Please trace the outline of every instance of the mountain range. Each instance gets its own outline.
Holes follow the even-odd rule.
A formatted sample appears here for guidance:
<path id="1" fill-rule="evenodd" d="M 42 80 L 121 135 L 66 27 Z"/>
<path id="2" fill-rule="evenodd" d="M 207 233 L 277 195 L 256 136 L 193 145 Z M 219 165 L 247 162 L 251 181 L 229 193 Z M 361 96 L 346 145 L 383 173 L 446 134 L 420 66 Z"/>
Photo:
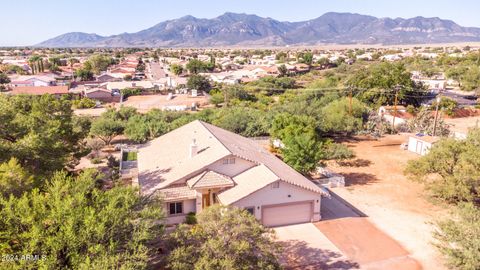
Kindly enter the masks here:
<path id="1" fill-rule="evenodd" d="M 348 13 L 341 13 L 329 12 L 315 19 L 298 22 L 279 21 L 271 18 L 266 18 L 248 14 L 227 13 L 212 19 L 204 19 L 188 16 L 162 22 L 142 31 L 108 36 L 78 32 L 67 33 L 34 45 L 40 47 L 209 47 L 232 46 L 268 46 L 342 44 L 420 44 L 466 42 L 480 41 L 480 28 L 470 27 L 463 27 L 450 20 L 444 20 L 436 17 L 432 18 L 418 17 L 408 19 L 398 18 L 377 18 L 372 16 Z"/>

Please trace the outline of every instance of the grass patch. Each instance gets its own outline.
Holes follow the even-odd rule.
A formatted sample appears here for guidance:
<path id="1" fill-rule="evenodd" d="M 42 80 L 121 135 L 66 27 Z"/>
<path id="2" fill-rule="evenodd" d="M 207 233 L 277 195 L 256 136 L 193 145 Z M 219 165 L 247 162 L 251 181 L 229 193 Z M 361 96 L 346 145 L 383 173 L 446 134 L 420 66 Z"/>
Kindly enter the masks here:
<path id="1" fill-rule="evenodd" d="M 137 152 L 123 152 L 122 161 L 136 161 L 137 159 Z"/>

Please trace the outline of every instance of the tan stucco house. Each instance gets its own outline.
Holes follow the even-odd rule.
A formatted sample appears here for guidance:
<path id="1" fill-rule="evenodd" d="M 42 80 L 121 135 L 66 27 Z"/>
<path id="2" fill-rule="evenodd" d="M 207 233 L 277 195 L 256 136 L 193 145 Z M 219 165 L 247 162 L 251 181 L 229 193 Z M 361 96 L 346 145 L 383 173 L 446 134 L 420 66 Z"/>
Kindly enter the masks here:
<path id="1" fill-rule="evenodd" d="M 194 121 L 138 147 L 138 183 L 143 194 L 159 194 L 164 199 L 168 225 L 182 223 L 189 212 L 197 213 L 215 203 L 234 206 L 246 209 L 266 226 L 275 226 L 316 221 L 321 219 L 320 211 L 321 195 L 328 196 L 328 192 L 313 183 L 252 140 L 201 121 Z"/>

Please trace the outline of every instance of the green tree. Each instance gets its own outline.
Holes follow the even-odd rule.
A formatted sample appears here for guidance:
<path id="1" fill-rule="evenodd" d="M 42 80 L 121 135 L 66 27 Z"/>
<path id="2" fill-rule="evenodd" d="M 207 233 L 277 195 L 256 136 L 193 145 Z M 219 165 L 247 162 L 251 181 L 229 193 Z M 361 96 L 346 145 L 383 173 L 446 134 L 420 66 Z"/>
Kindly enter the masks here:
<path id="1" fill-rule="evenodd" d="M 107 145 L 109 145 L 115 136 L 119 135 L 124 131 L 124 126 L 121 121 L 112 119 L 111 118 L 101 117 L 93 122 L 91 126 L 90 134 L 98 138 L 103 141 Z"/>
<path id="2" fill-rule="evenodd" d="M 288 113 L 277 113 L 274 118 L 270 130 L 270 134 L 272 138 L 279 139 L 282 141 L 286 140 L 290 134 L 298 133 L 302 133 L 306 132 L 315 131 L 315 119 L 309 116 L 305 115 L 295 115 Z"/>
<path id="3" fill-rule="evenodd" d="M 313 62 L 313 54 L 311 52 L 307 52 L 302 55 L 302 57 L 303 63 L 308 64 L 306 65 L 311 66 Z"/>
<path id="4" fill-rule="evenodd" d="M 480 153 L 477 148 L 480 146 L 480 129 L 472 129 L 465 140 L 458 140 L 451 138 L 443 139 L 435 144 L 426 155 L 417 160 L 410 161 L 405 171 L 408 176 L 412 179 L 424 183 L 432 195 L 448 202 L 455 203 L 466 201 L 478 202 L 480 199 Z"/>
<path id="5" fill-rule="evenodd" d="M 75 118 L 72 111 L 70 101 L 63 99 L 58 99 L 51 95 L 35 96 L 10 96 L 0 95 L 0 163 L 8 161 L 14 156 L 21 164 L 24 168 L 36 175 L 52 172 L 64 168 L 66 165 L 71 164 L 76 160 L 75 155 L 80 150 L 79 141 L 83 139 L 83 133 L 74 126 Z"/>
<path id="6" fill-rule="evenodd" d="M 227 108 L 223 108 L 217 111 L 215 116 L 216 116 L 212 123 L 220 127 L 241 135 L 249 137 L 262 136 L 268 135 L 269 125 L 269 121 L 265 113 L 259 110 L 251 108 L 235 107 L 229 107 Z"/>
<path id="7" fill-rule="evenodd" d="M 87 61 L 83 64 L 83 68 L 94 73 L 94 74 L 99 75 L 102 71 L 106 71 L 109 66 L 115 63 L 115 61 L 111 56 L 102 54 L 96 54 L 91 56 L 90 56 Z"/>
<path id="8" fill-rule="evenodd" d="M 346 98 L 342 98 L 329 103 L 327 106 L 322 109 L 323 123 L 323 131 L 327 133 L 343 132 L 350 133 L 361 130 L 363 123 L 363 118 L 367 111 L 365 105 L 357 99 L 353 97 L 351 107 L 352 114 L 350 116 L 350 101 Z"/>
<path id="9" fill-rule="evenodd" d="M 94 79 L 94 75 L 92 71 L 82 68 L 75 71 L 75 75 L 78 79 L 79 77 L 81 81 L 92 81 Z"/>
<path id="10" fill-rule="evenodd" d="M 173 64 L 171 65 L 170 66 L 170 71 L 174 74 L 178 76 L 179 75 L 183 73 L 183 66 L 177 64 Z"/>
<path id="11" fill-rule="evenodd" d="M 76 178 L 68 177 L 65 172 L 56 174 L 44 188 L 45 192 L 35 189 L 18 198 L 12 196 L 8 198 L 0 197 L 0 253 L 5 254 L 37 254 L 45 257 L 35 260 L 0 261 L 0 268 L 6 269 L 146 269 L 149 250 L 147 246 L 148 241 L 162 235 L 164 227 L 157 222 L 162 220 L 162 204 L 154 199 L 148 201 L 138 195 L 138 191 L 130 187 L 117 187 L 107 190 L 98 187 L 93 172 L 89 171 Z"/>
<path id="12" fill-rule="evenodd" d="M 225 100 L 224 94 L 223 94 L 220 92 L 216 92 L 212 94 L 211 95 L 210 102 L 216 106 L 217 106 L 224 102 Z"/>
<path id="13" fill-rule="evenodd" d="M 30 190 L 33 186 L 34 182 L 33 176 L 28 173 L 27 171 L 22 168 L 17 159 L 13 158 L 10 161 L 0 164 L 0 195 L 7 197 L 11 195 L 18 197 L 22 195 L 26 191 Z"/>
<path id="14" fill-rule="evenodd" d="M 191 89 L 195 89 L 200 91 L 204 91 L 208 93 L 211 88 L 211 86 L 209 80 L 205 77 L 200 75 L 194 74 L 188 78 L 187 85 L 188 88 Z"/>
<path id="15" fill-rule="evenodd" d="M 10 83 L 10 79 L 9 78 L 5 73 L 0 72 L 0 92 L 4 90 L 5 88 L 5 86 L 3 85 Z"/>
<path id="16" fill-rule="evenodd" d="M 4 73 L 0 73 L 0 85 L 6 84 L 10 83 L 10 80 L 8 76 Z"/>
<path id="17" fill-rule="evenodd" d="M 323 154 L 322 144 L 313 130 L 306 132 L 298 132 L 303 129 L 300 126 L 297 131 L 288 132 L 285 136 L 285 139 L 281 142 L 285 145 L 281 149 L 281 153 L 285 162 L 299 172 L 305 175 L 315 170 L 318 166 Z"/>
<path id="18" fill-rule="evenodd" d="M 208 68 L 206 63 L 200 60 L 196 59 L 192 59 L 187 63 L 186 68 L 191 74 L 198 74 L 198 73 L 207 71 Z"/>
<path id="19" fill-rule="evenodd" d="M 460 206 L 457 213 L 457 218 L 449 219 L 442 221 L 438 223 L 439 230 L 434 232 L 434 237 L 438 240 L 437 247 L 448 259 L 448 263 L 452 268 L 464 270 L 473 270 L 480 269 L 480 209 L 472 203 L 467 203 Z"/>
<path id="20" fill-rule="evenodd" d="M 148 140 L 153 139 L 162 135 L 169 131 L 169 125 L 158 112 L 152 111 L 145 115 L 136 115 L 130 118 L 127 122 L 125 129 L 125 135 L 130 139 L 136 142 L 144 142 Z"/>
<path id="21" fill-rule="evenodd" d="M 168 265 L 172 270 L 195 269 L 261 269 L 272 270 L 281 268 L 276 258 L 280 247 L 273 241 L 273 231 L 264 227 L 249 212 L 234 207 L 222 206 L 217 204 L 202 211 L 197 217 L 197 224 L 192 226 L 180 224 L 171 236 L 173 250 L 168 259 Z"/>
<path id="22" fill-rule="evenodd" d="M 283 64 L 277 67 L 279 74 L 280 77 L 284 77 L 288 75 L 288 70 L 285 64 Z"/>
<path id="23" fill-rule="evenodd" d="M 452 116 L 454 115 L 454 112 L 458 105 L 458 103 L 454 100 L 450 98 L 446 97 L 442 97 L 440 100 L 439 105 L 438 103 L 439 110 L 444 111 L 447 115 Z M 437 106 L 437 102 L 435 100 L 432 104 L 433 109 L 434 108 Z"/>
<path id="24" fill-rule="evenodd" d="M 347 84 L 357 88 L 357 98 L 364 102 L 378 106 L 388 104 L 393 104 L 395 97 L 395 91 L 398 91 L 398 99 L 400 103 L 408 105 L 411 104 L 418 105 L 418 97 L 426 94 L 426 92 L 421 86 L 416 84 L 411 78 L 411 74 L 406 69 L 403 63 L 397 63 L 383 62 L 365 69 L 360 69 L 354 73 L 348 80 Z"/>

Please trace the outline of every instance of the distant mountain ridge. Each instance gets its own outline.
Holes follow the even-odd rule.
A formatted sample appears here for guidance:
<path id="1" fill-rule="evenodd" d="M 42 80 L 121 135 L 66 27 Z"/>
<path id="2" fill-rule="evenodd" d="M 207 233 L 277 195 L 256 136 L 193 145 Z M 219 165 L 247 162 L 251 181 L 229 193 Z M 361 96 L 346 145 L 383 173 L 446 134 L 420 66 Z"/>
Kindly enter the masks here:
<path id="1" fill-rule="evenodd" d="M 246 14 L 226 13 L 213 19 L 202 19 L 191 16 L 185 16 L 178 19 L 165 21 L 147 29 L 134 33 L 125 33 L 117 35 L 107 36 L 77 32 L 67 33 L 40 43 L 34 46 L 45 47 L 203 47 L 226 46 L 276 46 L 299 45 L 344 44 L 382 44 L 386 45 L 401 44 L 466 42 L 480 41 L 480 28 L 470 27 L 463 27 L 450 20 L 443 20 L 437 17 L 431 18 L 417 17 L 408 19 L 398 18 L 378 18 L 371 16 L 357 14 L 329 12 L 315 19 L 298 22 L 288 22 Z"/>

